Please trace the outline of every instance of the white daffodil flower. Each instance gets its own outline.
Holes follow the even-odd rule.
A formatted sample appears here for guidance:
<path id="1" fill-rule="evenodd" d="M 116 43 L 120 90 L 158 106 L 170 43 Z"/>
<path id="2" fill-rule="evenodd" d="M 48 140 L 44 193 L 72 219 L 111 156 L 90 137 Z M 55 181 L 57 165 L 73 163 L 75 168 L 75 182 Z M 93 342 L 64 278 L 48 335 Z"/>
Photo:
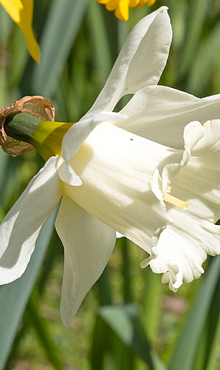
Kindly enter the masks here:
<path id="1" fill-rule="evenodd" d="M 61 316 L 65 327 L 69 326 L 85 295 L 101 274 L 114 247 L 117 232 L 127 237 L 146 251 L 149 255 L 142 265 L 149 265 L 155 273 L 163 273 L 163 282 L 169 282 L 170 289 L 175 291 L 184 281 L 189 282 L 200 276 L 203 271 L 201 266 L 207 255 L 220 254 L 220 227 L 214 224 L 220 217 L 220 120 L 218 120 L 220 108 L 220 95 L 200 99 L 177 90 L 157 85 L 167 60 L 172 34 L 167 8 L 163 7 L 141 20 L 130 34 L 101 93 L 88 113 L 78 122 L 72 125 L 63 138 L 61 154 L 60 148 L 54 149 L 55 156 L 50 157 L 6 216 L 0 227 L 0 283 L 5 284 L 19 278 L 26 268 L 43 225 L 61 200 L 56 222 L 56 229 L 64 247 L 64 272 L 61 303 Z M 112 112 L 118 101 L 127 93 L 135 95 L 119 114 Z M 40 133 L 41 122 L 37 128 Z"/>

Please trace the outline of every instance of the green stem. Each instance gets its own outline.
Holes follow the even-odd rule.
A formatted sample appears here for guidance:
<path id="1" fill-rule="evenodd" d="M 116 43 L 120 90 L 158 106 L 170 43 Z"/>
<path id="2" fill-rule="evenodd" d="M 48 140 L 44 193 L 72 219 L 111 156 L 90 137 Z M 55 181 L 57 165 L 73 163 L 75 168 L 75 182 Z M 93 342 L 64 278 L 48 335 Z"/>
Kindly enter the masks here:
<path id="1" fill-rule="evenodd" d="M 16 113 L 18 114 L 9 115 L 6 120 L 5 127 L 5 131 L 7 135 L 17 140 L 27 142 L 31 144 L 32 135 L 37 125 L 43 120 L 31 114 L 27 113 Z"/>
<path id="2" fill-rule="evenodd" d="M 129 250 L 128 241 L 126 238 L 122 238 L 121 240 L 122 246 L 122 258 L 123 262 L 122 268 L 124 288 L 123 290 L 124 298 L 124 302 L 128 303 L 133 301 L 133 297 L 131 280 L 130 261 Z"/>
<path id="3" fill-rule="evenodd" d="M 40 315 L 38 311 L 39 305 L 36 288 L 30 297 L 26 310 L 27 318 L 29 322 L 33 327 L 41 345 L 45 352 L 50 362 L 54 367 L 54 368 L 58 370 L 62 370 L 63 366 L 62 362 L 60 358 L 59 352 L 51 336 L 47 327 L 47 322 Z"/>

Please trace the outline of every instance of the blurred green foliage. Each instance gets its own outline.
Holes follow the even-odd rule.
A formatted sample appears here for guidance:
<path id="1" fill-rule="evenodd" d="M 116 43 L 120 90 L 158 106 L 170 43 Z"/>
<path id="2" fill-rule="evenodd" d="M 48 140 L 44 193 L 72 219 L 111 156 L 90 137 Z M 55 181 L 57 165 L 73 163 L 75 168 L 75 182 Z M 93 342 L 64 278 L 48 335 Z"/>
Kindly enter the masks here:
<path id="1" fill-rule="evenodd" d="M 220 258 L 210 259 L 205 263 L 206 274 L 197 281 L 181 287 L 177 293 L 172 293 L 160 281 L 160 276 L 153 274 L 150 269 L 140 270 L 139 263 L 146 257 L 143 251 L 124 239 L 119 239 L 107 267 L 99 280 L 86 297 L 69 331 L 62 326 L 59 314 L 60 293 L 62 280 L 63 258 L 62 246 L 53 228 L 53 217 L 46 225 L 43 236 L 39 241 L 31 263 L 21 279 L 0 289 L 0 370 L 48 370 L 52 369 L 101 370 L 177 370 L 220 370 Z M 25 95 L 41 95 L 51 100 L 56 108 L 56 119 L 62 121 L 76 121 L 89 109 L 105 82 L 120 48 L 132 27 L 146 14 L 162 5 L 168 6 L 174 35 L 169 59 L 160 83 L 183 90 L 201 97 L 220 92 L 220 0 L 157 0 L 153 8 L 132 9 L 128 23 L 119 21 L 94 0 L 35 0 L 34 21 L 34 30 L 41 49 L 41 63 L 37 66 L 28 54 L 23 35 L 0 6 L 0 106 L 4 107 Z M 24 189 L 28 182 L 44 162 L 35 151 L 13 159 L 0 150 L 0 218 L 2 219 Z"/>

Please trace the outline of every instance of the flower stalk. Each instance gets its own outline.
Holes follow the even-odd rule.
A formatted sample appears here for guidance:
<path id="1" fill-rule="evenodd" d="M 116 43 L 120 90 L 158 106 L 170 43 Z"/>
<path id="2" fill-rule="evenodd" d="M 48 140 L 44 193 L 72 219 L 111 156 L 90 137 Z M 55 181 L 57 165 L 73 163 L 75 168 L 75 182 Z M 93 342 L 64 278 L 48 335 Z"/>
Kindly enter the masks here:
<path id="1" fill-rule="evenodd" d="M 11 136 L 6 134 L 5 127 L 5 123 L 8 118 L 8 122 L 13 119 L 19 113 L 27 113 L 31 115 L 29 123 L 34 116 L 40 119 L 40 121 L 54 121 L 55 115 L 55 109 L 52 103 L 46 99 L 41 96 L 26 96 L 21 99 L 4 108 L 0 109 L 0 144 L 5 152 L 13 156 L 16 156 L 33 149 L 33 146 L 29 142 L 21 140 L 21 136 L 22 132 L 18 133 L 19 139 L 17 140 L 12 136 L 15 135 L 15 126 L 13 129 L 14 133 L 11 133 Z M 21 121 L 19 125 L 21 131 L 25 128 L 21 128 Z M 25 124 L 25 117 L 24 120 L 24 126 Z"/>
<path id="2" fill-rule="evenodd" d="M 61 151 L 62 141 L 63 137 L 73 123 L 42 121 L 42 119 L 37 117 L 32 114 L 28 113 L 19 113 L 15 114 L 12 114 L 8 116 L 5 122 L 5 131 L 8 136 L 13 139 L 31 144 L 39 153 L 46 162 L 51 156 L 61 155 Z"/>
<path id="3" fill-rule="evenodd" d="M 5 131 L 7 135 L 8 136 L 15 139 L 19 141 L 23 141 L 32 144 L 32 139 L 33 133 L 37 126 L 42 120 L 39 118 L 29 113 L 19 113 L 17 114 L 13 114 L 8 116 L 5 122 Z"/>

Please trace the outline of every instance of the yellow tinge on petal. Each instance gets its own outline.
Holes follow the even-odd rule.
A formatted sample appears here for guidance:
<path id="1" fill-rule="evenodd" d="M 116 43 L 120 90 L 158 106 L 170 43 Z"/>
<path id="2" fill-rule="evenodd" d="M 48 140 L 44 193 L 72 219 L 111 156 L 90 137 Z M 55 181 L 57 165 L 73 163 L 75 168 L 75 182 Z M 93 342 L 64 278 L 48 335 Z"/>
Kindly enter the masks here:
<path id="1" fill-rule="evenodd" d="M 34 36 L 32 27 L 33 9 L 33 0 L 0 0 L 0 3 L 5 9 L 14 21 L 20 28 L 23 33 L 24 34 L 28 49 L 31 55 L 36 62 L 39 62 L 40 57 L 40 53 L 39 46 Z"/>
<path id="2" fill-rule="evenodd" d="M 62 140 L 64 135 L 73 124 L 73 123 L 45 121 L 41 121 L 37 126 L 33 132 L 31 139 L 31 143 L 40 154 L 44 160 L 48 160 L 52 156 L 57 155 L 61 155 Z"/>
<path id="3" fill-rule="evenodd" d="M 129 18 L 129 8 L 132 7 L 136 7 L 140 8 L 144 6 L 145 5 L 152 6 L 155 2 L 156 0 L 97 0 L 100 4 L 104 4 L 107 10 L 111 11 L 115 10 L 115 15 L 119 20 L 123 20 L 127 21 Z"/>

